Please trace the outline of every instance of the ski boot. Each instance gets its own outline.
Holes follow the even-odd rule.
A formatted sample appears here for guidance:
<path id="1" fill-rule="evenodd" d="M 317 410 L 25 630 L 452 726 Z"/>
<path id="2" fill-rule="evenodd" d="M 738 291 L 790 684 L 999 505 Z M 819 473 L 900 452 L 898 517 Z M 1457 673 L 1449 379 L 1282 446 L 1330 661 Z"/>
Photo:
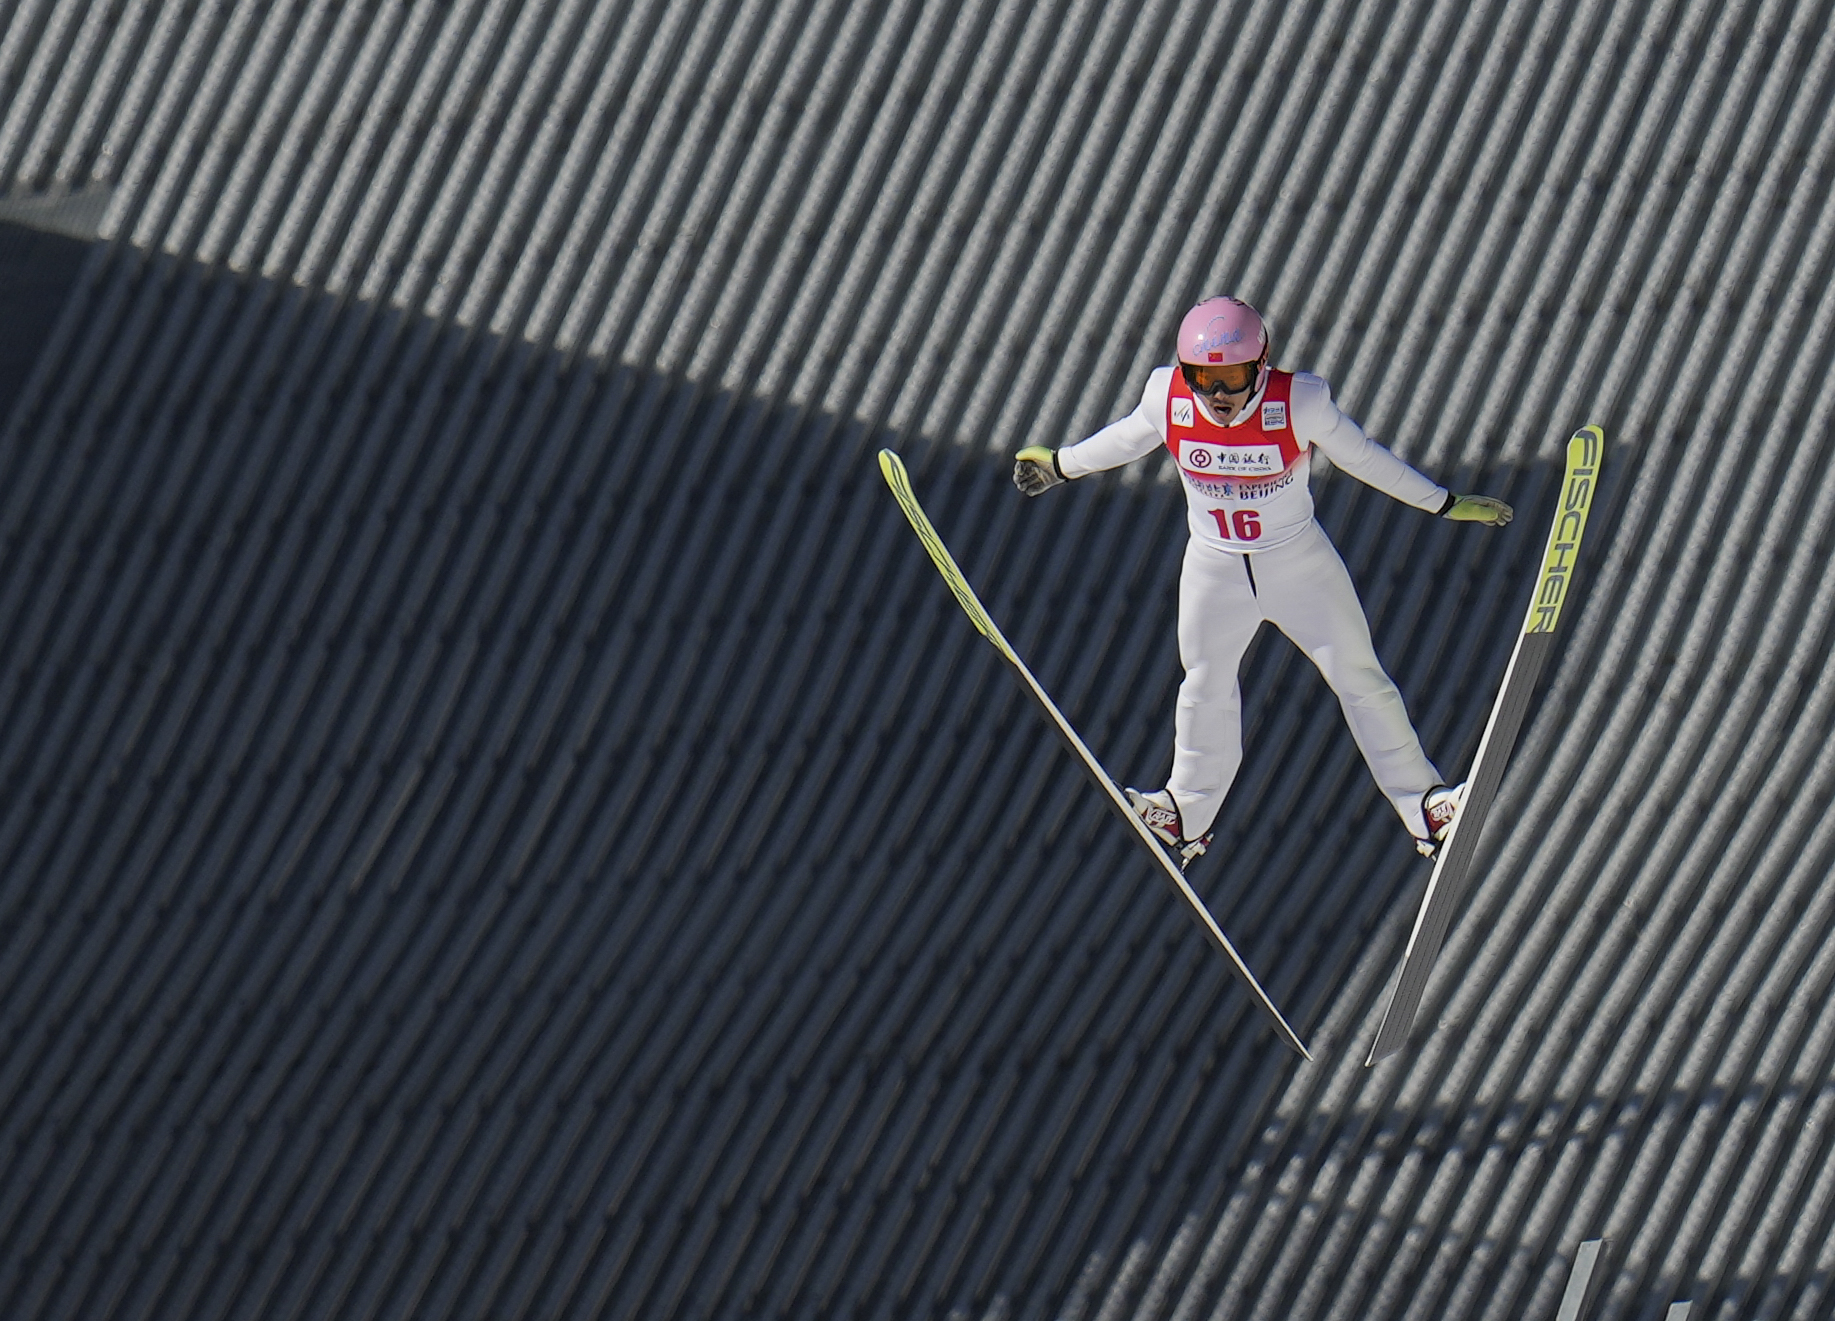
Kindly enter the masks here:
<path id="1" fill-rule="evenodd" d="M 1435 786 L 1422 795 L 1423 816 L 1429 831 L 1429 837 L 1415 839 L 1417 851 L 1429 858 L 1436 856 L 1439 847 L 1449 834 L 1467 786 L 1463 783 L 1457 787 Z"/>
<path id="2" fill-rule="evenodd" d="M 1209 831 L 1195 839 L 1184 839 L 1182 832 L 1182 822 L 1177 806 L 1169 792 L 1165 790 L 1143 793 L 1131 787 L 1124 790 L 1132 807 L 1156 837 L 1166 844 L 1183 870 L 1194 859 L 1204 854 L 1213 835 Z"/>

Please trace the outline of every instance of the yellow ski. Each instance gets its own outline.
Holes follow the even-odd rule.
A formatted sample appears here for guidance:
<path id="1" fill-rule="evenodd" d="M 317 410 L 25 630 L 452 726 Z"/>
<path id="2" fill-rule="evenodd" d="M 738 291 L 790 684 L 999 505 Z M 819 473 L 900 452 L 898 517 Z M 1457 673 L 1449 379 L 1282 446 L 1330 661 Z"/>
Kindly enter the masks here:
<path id="1" fill-rule="evenodd" d="M 1451 832 L 1442 845 L 1406 948 L 1400 971 L 1366 1064 L 1371 1065 L 1405 1046 L 1432 967 L 1466 886 L 1481 835 L 1544 663 L 1553 649 L 1555 629 L 1568 592 L 1603 458 L 1604 435 L 1601 427 L 1588 425 L 1573 435 L 1568 443 L 1565 476 L 1535 589 L 1520 633 L 1480 743 Z"/>
<path id="2" fill-rule="evenodd" d="M 1129 805 L 1121 791 L 1002 634 L 964 576 L 916 498 L 903 463 L 894 451 L 884 448 L 878 453 L 882 473 L 940 574 L 976 629 L 1008 660 L 1113 808 L 1130 826 L 1158 863 L 1160 872 L 1184 902 L 1187 911 L 1229 961 L 1235 974 L 1250 990 L 1287 1045 L 1309 1061 L 1311 1056 L 1163 846 Z"/>

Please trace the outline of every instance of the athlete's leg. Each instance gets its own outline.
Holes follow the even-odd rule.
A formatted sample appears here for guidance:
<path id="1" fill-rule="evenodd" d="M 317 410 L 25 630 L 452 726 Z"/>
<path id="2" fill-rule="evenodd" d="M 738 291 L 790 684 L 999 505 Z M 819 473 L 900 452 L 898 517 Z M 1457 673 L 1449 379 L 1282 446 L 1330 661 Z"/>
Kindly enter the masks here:
<path id="1" fill-rule="evenodd" d="M 1210 829 L 1242 762 L 1240 661 L 1263 618 L 1242 556 L 1214 549 L 1194 538 L 1187 545 L 1180 582 L 1178 637 L 1184 673 L 1175 713 L 1175 746 L 1168 786 L 1179 809 L 1185 838 L 1195 839 Z"/>
<path id="2" fill-rule="evenodd" d="M 1401 694 L 1376 657 L 1367 620 L 1345 565 L 1323 530 L 1315 523 L 1304 535 L 1284 547 L 1256 555 L 1254 565 L 1262 612 L 1312 659 L 1339 698 L 1345 718 L 1377 784 L 1413 835 L 1420 838 L 1427 835 L 1420 795 L 1443 780 L 1428 758 L 1409 718 Z"/>

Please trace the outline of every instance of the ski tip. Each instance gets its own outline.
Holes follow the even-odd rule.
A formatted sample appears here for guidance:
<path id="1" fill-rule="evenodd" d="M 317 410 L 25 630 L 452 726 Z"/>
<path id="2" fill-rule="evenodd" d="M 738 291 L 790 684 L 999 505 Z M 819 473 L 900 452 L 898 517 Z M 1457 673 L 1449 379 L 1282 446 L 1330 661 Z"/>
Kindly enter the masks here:
<path id="1" fill-rule="evenodd" d="M 878 461 L 883 475 L 890 479 L 896 474 L 901 476 L 904 472 L 904 467 L 899 455 L 893 450 L 889 448 L 883 448 L 878 451 Z"/>
<path id="2" fill-rule="evenodd" d="M 1380 1061 L 1398 1052 L 1406 1042 L 1408 1033 L 1405 1029 L 1398 1034 L 1395 1030 L 1397 1025 L 1391 1021 L 1396 1009 L 1392 994 L 1390 1002 L 1385 1008 L 1375 1036 L 1364 1062 L 1365 1068 L 1372 1068 Z"/>

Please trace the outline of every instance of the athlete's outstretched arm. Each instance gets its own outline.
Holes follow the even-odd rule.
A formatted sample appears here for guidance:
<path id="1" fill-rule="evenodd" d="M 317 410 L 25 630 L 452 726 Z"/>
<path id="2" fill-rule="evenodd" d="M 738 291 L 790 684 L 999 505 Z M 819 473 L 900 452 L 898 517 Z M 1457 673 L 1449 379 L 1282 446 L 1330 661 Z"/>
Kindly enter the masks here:
<path id="1" fill-rule="evenodd" d="M 1064 481 L 1117 467 L 1145 455 L 1164 442 L 1162 430 L 1171 373 L 1169 368 L 1158 368 L 1150 375 L 1140 405 L 1131 413 L 1075 444 L 1053 451 L 1044 446 L 1029 446 L 1017 453 L 1013 480 L 1028 495 L 1038 494 Z"/>
<path id="2" fill-rule="evenodd" d="M 1436 483 L 1365 434 L 1359 424 L 1337 407 L 1324 380 L 1303 372 L 1296 375 L 1292 395 L 1293 423 L 1297 435 L 1319 447 L 1334 463 L 1364 483 L 1416 508 L 1460 521 L 1472 521 L 1501 526 L 1509 522 L 1513 512 L 1506 503 L 1486 496 L 1458 495 Z"/>

